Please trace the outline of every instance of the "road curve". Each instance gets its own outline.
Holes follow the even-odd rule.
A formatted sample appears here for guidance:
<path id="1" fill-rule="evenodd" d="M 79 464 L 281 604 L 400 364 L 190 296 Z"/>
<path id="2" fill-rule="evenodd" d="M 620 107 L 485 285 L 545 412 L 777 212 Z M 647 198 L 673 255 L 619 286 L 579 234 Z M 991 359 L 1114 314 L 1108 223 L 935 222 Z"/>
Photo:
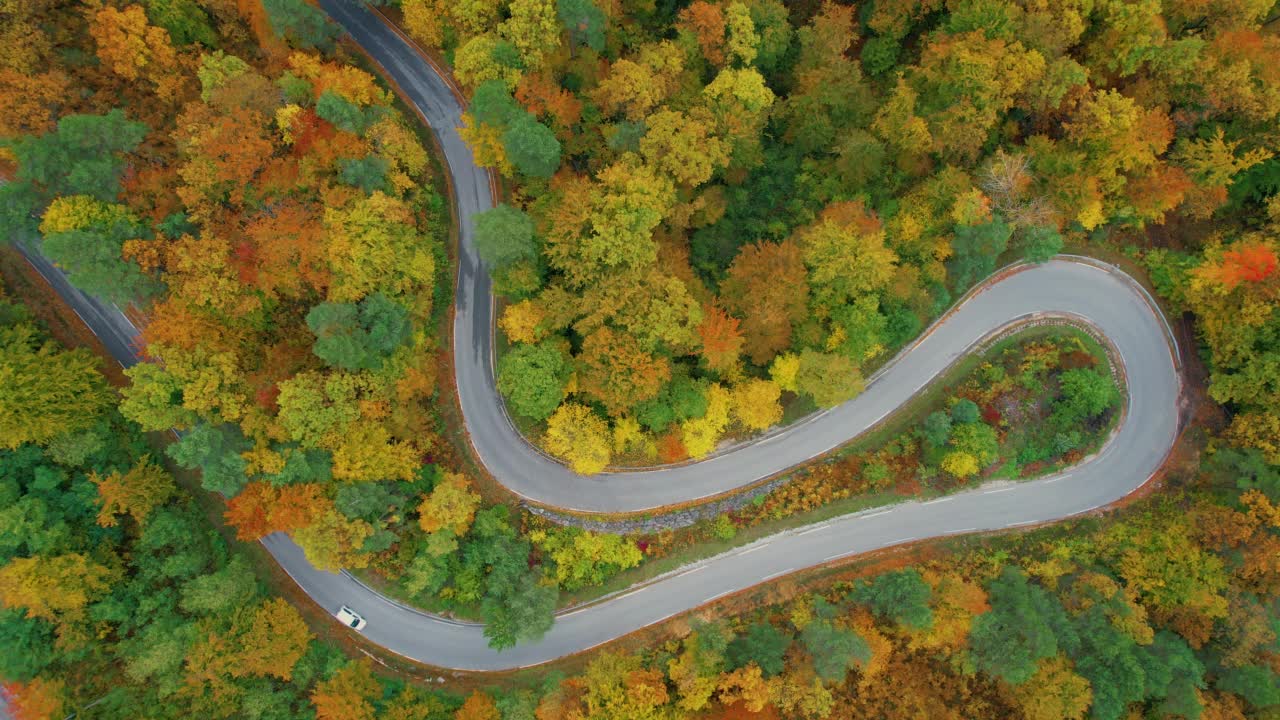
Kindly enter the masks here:
<path id="1" fill-rule="evenodd" d="M 293 541 L 277 534 L 262 542 L 307 594 L 328 611 L 347 603 L 369 620 L 364 635 L 390 651 L 427 664 L 463 670 L 497 671 L 539 664 L 595 646 L 758 583 L 831 560 L 930 537 L 1000 529 L 1061 519 L 1116 501 L 1142 484 L 1159 469 L 1177 434 L 1180 387 L 1176 361 L 1163 319 L 1138 284 L 1114 268 L 1064 259 L 1018 269 L 971 296 L 882 372 L 859 398 L 755 443 L 701 462 L 673 468 L 580 477 L 538 453 L 510 426 L 494 387 L 491 366 L 492 309 L 489 280 L 471 246 L 471 216 L 491 204 L 488 181 L 457 134 L 461 108 L 447 86 L 418 54 L 365 8 L 348 0 L 319 0 L 385 70 L 429 121 L 447 157 L 462 225 L 454 345 L 457 384 L 468 429 L 480 458 L 496 477 L 514 491 L 537 502 L 573 509 L 609 511 L 640 510 L 722 493 L 794 465 L 851 439 L 908 398 L 979 340 L 1033 314 L 1066 315 L 1091 324 L 1111 342 L 1127 375 L 1128 393 L 1124 420 L 1110 442 L 1096 455 L 1065 473 L 1023 483 L 994 484 L 928 502 L 905 502 L 774 535 L 692 565 L 597 604 L 561 615 L 543 639 L 500 652 L 488 648 L 479 625 L 456 622 L 404 607 L 374 592 L 346 573 L 329 573 L 312 568 Z M 137 334 L 124 316 L 69 287 L 41 257 L 30 257 L 124 366 L 136 362 L 132 339 Z"/>
<path id="2" fill-rule="evenodd" d="M 1162 371 L 1133 378 L 1137 397 L 1155 402 L 1162 392 L 1171 408 L 1176 384 L 1163 335 L 1163 323 L 1128 277 L 1072 262 L 1059 261 L 1027 269 L 973 296 L 877 377 L 857 400 L 809 418 L 765 439 L 695 463 L 657 469 L 606 473 L 589 477 L 579 475 L 533 448 L 511 424 L 496 388 L 492 366 L 492 308 L 490 280 L 472 246 L 473 214 L 492 206 L 488 173 L 475 165 L 472 154 L 457 132 L 462 110 L 449 84 L 400 36 L 364 6 L 351 0 L 321 0 L 320 4 L 378 62 L 422 113 L 441 143 L 456 194 L 462 234 L 454 326 L 456 385 L 470 439 L 481 462 L 506 488 L 535 503 L 568 510 L 613 513 L 635 512 L 712 497 L 758 481 L 837 447 L 897 407 L 988 332 L 1029 313 L 1061 312 L 1088 319 L 1115 342 L 1131 367 Z M 1139 470 L 1165 454 L 1175 418 L 1163 412 L 1165 422 L 1135 424 L 1123 439 L 1136 453 L 1126 454 L 1127 470 Z"/>

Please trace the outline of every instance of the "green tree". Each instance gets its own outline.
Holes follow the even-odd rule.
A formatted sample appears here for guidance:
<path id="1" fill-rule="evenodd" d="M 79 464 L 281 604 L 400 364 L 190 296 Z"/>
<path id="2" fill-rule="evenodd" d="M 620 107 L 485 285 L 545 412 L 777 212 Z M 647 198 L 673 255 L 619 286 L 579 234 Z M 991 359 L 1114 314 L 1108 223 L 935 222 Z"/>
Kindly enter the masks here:
<path id="1" fill-rule="evenodd" d="M 474 214 L 475 229 L 474 240 L 476 250 L 492 272 L 502 270 L 517 262 L 536 259 L 538 253 L 534 240 L 534 227 L 532 219 L 521 210 L 501 202 L 493 209 Z"/>
<path id="2" fill-rule="evenodd" d="M 237 427 L 231 425 L 215 426 L 201 422 L 180 437 L 179 441 L 169 446 L 165 452 L 182 467 L 201 471 L 201 484 L 207 490 L 220 493 L 227 497 L 235 496 L 247 481 L 245 474 L 246 463 L 241 453 L 248 450 L 249 446 Z"/>
<path id="3" fill-rule="evenodd" d="M 26 682 L 35 677 L 59 659 L 55 647 L 54 628 L 47 622 L 27 616 L 24 610 L 13 608 L 0 608 L 0 646 L 6 647 L 6 652 L 0 654 L 0 675 L 9 681 Z"/>
<path id="4" fill-rule="evenodd" d="M 499 362 L 498 373 L 498 389 L 508 400 L 518 414 L 536 420 L 546 420 L 556 409 L 565 398 L 565 386 L 573 369 L 562 351 L 551 340 L 535 345 L 521 344 L 504 355 Z"/>
<path id="5" fill-rule="evenodd" d="M 1051 226 L 1033 226 L 1025 230 L 1022 234 L 1020 245 L 1023 258 L 1029 262 L 1038 263 L 1046 262 L 1061 251 L 1063 246 L 1063 238 L 1056 228 Z"/>
<path id="6" fill-rule="evenodd" d="M 356 134 L 363 134 L 366 129 L 380 118 L 384 111 L 382 107 L 375 105 L 363 108 L 351 102 L 332 89 L 326 89 L 317 99 L 315 109 L 318 116 L 342 130 Z M 302 0 L 283 0 L 289 2 L 302 2 Z"/>
<path id="7" fill-rule="evenodd" d="M 1055 422 L 1064 427 L 1098 416 L 1119 401 L 1119 393 L 1111 377 L 1091 368 L 1073 368 L 1062 373 L 1059 379 L 1059 393 L 1054 405 L 1053 415 Z"/>
<path id="8" fill-rule="evenodd" d="M 55 131 L 37 137 L 23 136 L 6 143 L 16 159 L 18 168 L 14 181 L 0 187 L 0 234 L 8 240 L 15 229 L 30 229 L 34 226 L 32 217 L 57 196 L 85 195 L 107 203 L 114 200 L 120 191 L 119 178 L 125 164 L 124 155 L 133 151 L 148 133 L 147 125 L 128 120 L 122 110 L 116 109 L 104 115 L 67 115 L 59 120 Z"/>
<path id="9" fill-rule="evenodd" d="M 172 41 L 177 45 L 183 46 L 198 43 L 210 48 L 217 47 L 218 37 L 210 23 L 208 15 L 204 11 L 194 0 L 147 0 L 146 5 L 146 13 L 150 22 L 167 30 Z"/>
<path id="10" fill-rule="evenodd" d="M 966 398 L 961 398 L 954 403 L 951 409 L 951 418 L 955 423 L 962 424 L 970 424 L 978 422 L 981 416 L 980 410 L 976 403 Z"/>
<path id="11" fill-rule="evenodd" d="M 272 28 L 277 35 L 286 39 L 294 46 L 309 49 L 314 48 L 329 49 L 340 31 L 321 10 L 301 0 L 263 0 L 262 4 Z"/>
<path id="12" fill-rule="evenodd" d="M 969 455 L 976 459 L 979 465 L 979 469 L 987 467 L 998 458 L 999 450 L 999 444 L 995 429 L 980 422 L 957 425 L 953 430 L 950 442 L 955 451 Z"/>
<path id="13" fill-rule="evenodd" d="M 515 101 L 505 83 L 499 80 L 488 80 L 475 86 L 468 112 L 481 123 L 504 129 L 526 112 Z"/>
<path id="14" fill-rule="evenodd" d="M 921 427 L 921 436 L 931 445 L 935 447 L 941 447 L 945 445 L 950 437 L 952 429 L 952 419 L 946 412 L 939 410 L 927 416 Z"/>
<path id="15" fill-rule="evenodd" d="M 500 592 L 491 589 L 482 602 L 481 611 L 486 623 L 484 633 L 491 647 L 501 650 L 513 646 L 519 642 L 540 639 L 552 625 L 558 599 L 557 589 L 543 583 L 540 571 L 528 571 L 518 575 L 517 580 L 509 589 L 505 588 Z"/>
<path id="16" fill-rule="evenodd" d="M 933 624 L 933 614 L 929 604 L 931 591 L 918 570 L 913 568 L 881 574 L 871 581 L 859 583 L 849 595 L 851 601 L 864 604 L 877 614 L 890 619 L 895 623 L 919 630 L 929 629 Z"/>
<path id="17" fill-rule="evenodd" d="M 603 11 L 590 0 L 557 0 L 557 11 L 559 19 L 568 32 L 571 40 L 576 44 L 586 45 L 597 52 L 604 51 L 606 20 Z"/>
<path id="18" fill-rule="evenodd" d="M 376 292 L 367 296 L 357 304 L 343 303 L 322 303 L 312 308 L 306 317 L 307 326 L 317 338 L 312 351 L 330 366 L 347 370 L 378 369 L 389 355 L 409 339 L 411 328 L 408 312 L 403 306 Z"/>
<path id="19" fill-rule="evenodd" d="M 849 670 L 870 660 L 871 652 L 865 640 L 852 630 L 839 627 L 826 619 L 815 619 L 808 623 L 800 635 L 800 641 L 811 656 L 818 676 L 830 683 L 841 683 Z"/>
<path id="20" fill-rule="evenodd" d="M 260 588 L 252 569 L 242 555 L 234 555 L 225 566 L 213 572 L 196 576 L 185 583 L 181 588 L 180 607 L 186 612 L 199 615 L 218 615 L 234 608 L 245 607 L 259 595 Z"/>
<path id="21" fill-rule="evenodd" d="M 991 274 L 995 269 L 997 259 L 1005 251 L 1014 228 L 997 217 L 992 221 L 977 225 L 957 227 L 952 243 L 953 255 L 947 266 L 952 287 L 958 290 L 963 290 Z"/>
<path id="22" fill-rule="evenodd" d="M 136 262 L 122 258 L 122 247 L 127 240 L 144 238 L 148 233 L 124 206 L 102 203 L 85 196 L 72 196 L 56 199 L 50 206 L 40 227 L 43 237 L 41 251 L 67 272 L 68 280 L 79 289 L 123 305 L 139 299 L 144 299 L 157 294 L 160 288 L 157 282 L 143 271 Z"/>
<path id="23" fill-rule="evenodd" d="M 1280 676 L 1272 669 L 1259 665 L 1246 665 L 1241 667 L 1224 669 L 1219 675 L 1214 687 L 1239 695 L 1254 709 L 1262 710 L 1280 705 Z"/>
<path id="24" fill-rule="evenodd" d="M 355 159 L 341 159 L 340 165 L 339 179 L 345 184 L 359 188 L 370 194 L 376 191 L 388 189 L 387 174 L 390 167 L 390 160 L 376 155 L 369 155 L 363 158 Z"/>
<path id="25" fill-rule="evenodd" d="M 1008 566 L 999 577 L 988 585 L 991 610 L 974 618 L 970 638 L 970 645 L 975 664 L 979 670 L 1015 685 L 1025 682 L 1037 672 L 1037 662 L 1057 655 L 1061 643 L 1071 644 L 1075 634 L 1060 603 L 1042 588 L 1029 582 L 1024 571 L 1016 566 Z"/>
<path id="26" fill-rule="evenodd" d="M 561 146 L 553 131 L 527 113 L 516 118 L 502 135 L 502 142 L 508 158 L 521 173 L 537 178 L 550 178 L 560 166 Z"/>
<path id="27" fill-rule="evenodd" d="M 792 642 L 792 638 L 770 623 L 761 621 L 754 623 L 744 632 L 731 641 L 727 649 L 727 657 L 731 665 L 735 669 L 754 663 L 760 667 L 765 676 L 772 677 L 782 672 L 785 667 L 784 657 Z"/>

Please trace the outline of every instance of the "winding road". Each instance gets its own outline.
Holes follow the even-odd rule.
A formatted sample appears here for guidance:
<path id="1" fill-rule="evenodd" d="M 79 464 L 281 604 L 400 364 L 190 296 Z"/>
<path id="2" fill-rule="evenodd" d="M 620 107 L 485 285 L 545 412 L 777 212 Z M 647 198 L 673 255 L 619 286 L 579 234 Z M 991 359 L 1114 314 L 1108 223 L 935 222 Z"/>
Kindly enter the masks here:
<path id="1" fill-rule="evenodd" d="M 368 619 L 365 637 L 390 651 L 430 665 L 463 670 L 497 671 L 539 664 L 582 651 L 764 581 L 841 558 L 927 538 L 1037 524 L 1084 513 L 1125 497 L 1159 470 L 1178 432 L 1180 385 L 1176 347 L 1159 309 L 1139 284 L 1115 268 L 1083 259 L 1059 258 L 1045 264 L 1012 268 L 970 295 L 875 376 L 860 397 L 770 435 L 696 463 L 651 470 L 578 476 L 530 446 L 509 422 L 495 387 L 492 369 L 493 308 L 490 283 L 471 244 L 473 214 L 492 206 L 489 180 L 457 133 L 462 110 L 449 85 L 418 52 L 364 6 L 348 0 L 320 0 L 320 5 L 371 55 L 430 124 L 446 157 L 461 225 L 454 331 L 456 382 L 467 429 L 478 457 L 500 483 L 532 502 L 571 510 L 630 513 L 730 492 L 828 451 L 867 430 L 983 340 L 1013 324 L 1035 317 L 1058 316 L 1089 324 L 1110 341 L 1127 377 L 1127 406 L 1117 432 L 1100 452 L 1063 474 L 1021 483 L 996 483 L 927 502 L 905 502 L 774 535 L 686 567 L 592 605 L 561 614 L 543 639 L 500 652 L 488 648 L 480 625 L 443 619 L 399 604 L 366 587 L 349 574 L 316 570 L 286 535 L 268 536 L 262 543 L 309 596 L 328 611 L 349 604 Z M 78 293 L 42 257 L 28 256 L 124 366 L 137 362 L 132 344 L 137 331 L 119 311 Z"/>

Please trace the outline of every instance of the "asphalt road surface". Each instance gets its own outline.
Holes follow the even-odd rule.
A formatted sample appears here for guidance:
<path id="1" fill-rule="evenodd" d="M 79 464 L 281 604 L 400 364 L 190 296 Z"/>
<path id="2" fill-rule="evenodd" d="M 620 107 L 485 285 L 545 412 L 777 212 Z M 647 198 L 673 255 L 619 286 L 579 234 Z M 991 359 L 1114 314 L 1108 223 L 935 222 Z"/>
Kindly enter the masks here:
<path id="1" fill-rule="evenodd" d="M 635 511 L 724 493 L 809 459 L 854 438 L 913 395 L 977 342 L 1013 323 L 1035 316 L 1068 316 L 1091 324 L 1111 341 L 1127 375 L 1128 393 L 1124 421 L 1103 451 L 1061 474 L 1023 483 L 996 483 L 929 502 L 907 502 L 777 534 L 676 571 L 600 603 L 561 615 L 543 640 L 500 652 L 489 649 L 479 625 L 451 621 L 396 604 L 345 574 L 315 570 L 289 538 L 275 534 L 262 541 L 279 563 L 319 605 L 332 612 L 346 603 L 367 618 L 366 637 L 393 652 L 430 665 L 467 670 L 502 670 L 542 663 L 595 646 L 732 593 L 802 569 L 852 555 L 932 537 L 1032 525 L 1087 512 L 1125 497 L 1158 470 L 1177 436 L 1180 387 L 1175 351 L 1161 315 L 1136 282 L 1114 268 L 1064 258 L 1011 272 L 971 296 L 878 374 L 857 399 L 761 439 L 697 463 L 656 470 L 579 477 L 533 448 L 510 425 L 494 386 L 492 367 L 492 304 L 489 281 L 471 244 L 473 214 L 491 206 L 488 179 L 456 132 L 462 110 L 448 87 L 426 61 L 364 7 L 346 0 L 320 0 L 320 5 L 366 49 L 426 117 L 446 154 L 462 226 L 455 322 L 456 381 L 468 430 L 479 457 L 499 481 L 527 499 L 562 508 L 599 511 Z M 137 333 L 121 314 L 55 281 L 54 285 L 125 366 L 136 361 L 131 338 Z"/>

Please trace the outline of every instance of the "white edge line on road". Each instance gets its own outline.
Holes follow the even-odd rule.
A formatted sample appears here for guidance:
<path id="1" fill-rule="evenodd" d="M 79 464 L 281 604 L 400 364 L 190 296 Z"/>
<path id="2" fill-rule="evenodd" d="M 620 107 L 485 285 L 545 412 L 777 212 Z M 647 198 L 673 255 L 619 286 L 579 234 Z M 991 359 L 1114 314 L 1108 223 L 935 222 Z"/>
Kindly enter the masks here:
<path id="1" fill-rule="evenodd" d="M 922 503 L 922 505 L 931 505 L 948 501 L 954 498 L 950 496 L 939 498 Z"/>
<path id="2" fill-rule="evenodd" d="M 762 578 L 761 578 L 760 582 L 764 582 L 775 578 L 795 571 L 795 568 L 787 568 L 787 569 L 776 572 Z"/>
<path id="3" fill-rule="evenodd" d="M 965 529 L 960 529 L 948 532 L 948 534 L 961 534 L 973 532 L 977 531 L 977 528 L 963 528 Z"/>
<path id="4" fill-rule="evenodd" d="M 1072 476 L 1069 474 L 1063 475 L 1053 478 L 1045 480 L 1045 484 L 1053 483 L 1070 478 Z"/>
<path id="5" fill-rule="evenodd" d="M 1005 492 L 1016 489 L 1018 486 L 1013 484 L 1012 486 L 984 491 L 983 494 L 993 494 L 998 493 Z"/>
<path id="6" fill-rule="evenodd" d="M 861 516 L 862 519 L 867 519 L 878 516 L 887 514 L 891 511 L 887 510 L 881 511 Z"/>
<path id="7" fill-rule="evenodd" d="M 767 542 L 744 550 L 737 553 L 738 556 L 743 556 L 764 548 L 771 544 Z"/>

